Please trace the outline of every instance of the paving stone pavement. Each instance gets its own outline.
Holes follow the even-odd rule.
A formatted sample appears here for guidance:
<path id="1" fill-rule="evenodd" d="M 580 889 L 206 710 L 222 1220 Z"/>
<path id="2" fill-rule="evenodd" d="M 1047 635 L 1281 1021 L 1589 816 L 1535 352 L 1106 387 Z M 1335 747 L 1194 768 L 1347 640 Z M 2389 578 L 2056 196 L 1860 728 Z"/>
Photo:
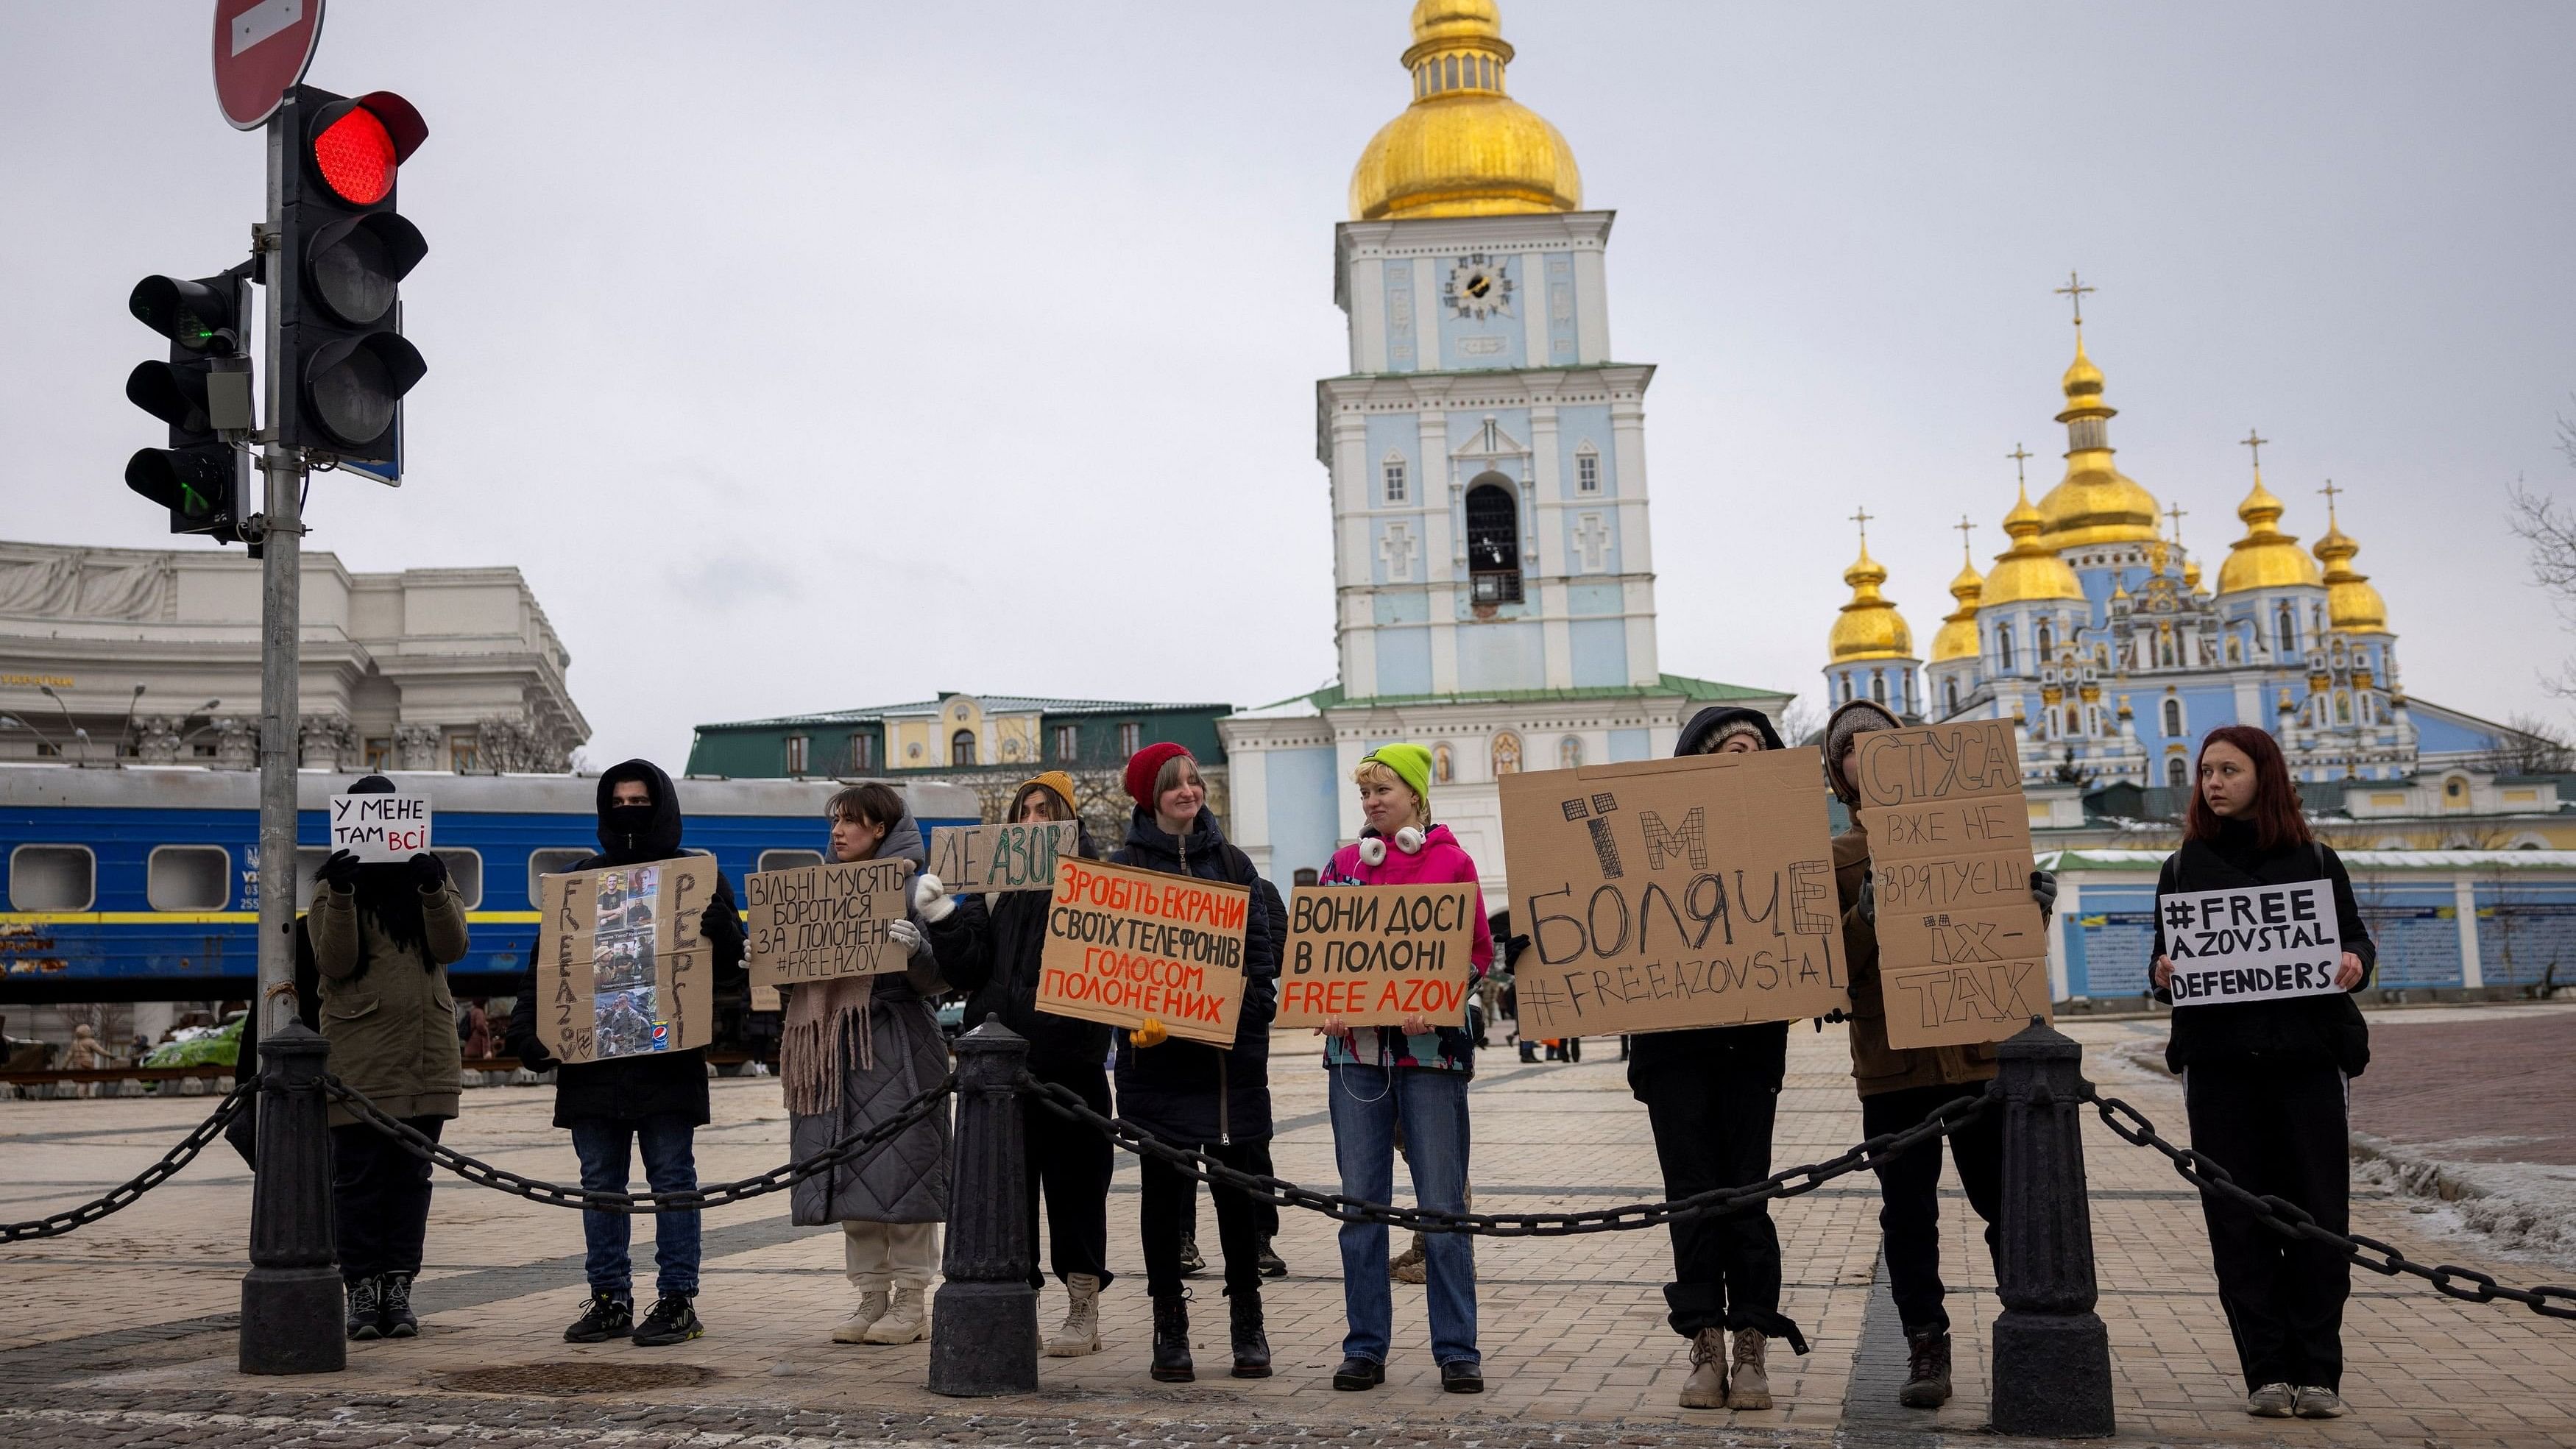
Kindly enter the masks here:
<path id="1" fill-rule="evenodd" d="M 1440 1393 L 1417 1288 L 1400 1287 L 1388 1384 L 1364 1396 L 1329 1389 L 1343 1321 L 1333 1223 L 1292 1211 L 1279 1244 L 1293 1272 L 1264 1292 L 1278 1375 L 1256 1382 L 1224 1377 L 1224 1301 L 1206 1279 L 1194 1324 L 1202 1378 L 1185 1387 L 1150 1384 L 1133 1164 L 1123 1158 L 1111 1201 L 1112 1265 L 1123 1277 L 1104 1297 L 1105 1353 L 1042 1363 L 1039 1394 L 991 1401 L 944 1400 L 921 1389 L 927 1348 L 834 1346 L 827 1333 L 851 1304 L 834 1231 L 792 1228 L 774 1196 L 706 1215 L 705 1339 L 663 1351 L 560 1341 L 583 1293 L 575 1216 L 439 1177 L 419 1298 L 427 1329 L 418 1341 L 351 1345 L 349 1372 L 321 1379 L 254 1379 L 234 1371 L 232 1332 L 249 1207 L 248 1174 L 221 1145 L 136 1206 L 66 1239 L 0 1248 L 0 1445 L 616 1445 L 995 1444 L 1668 1445 L 1712 1443 L 1926 1445 L 1984 1432 L 1992 1273 L 1965 1201 L 1945 1177 L 1944 1266 L 1959 1323 L 1957 1400 L 1934 1414 L 1893 1405 L 1893 1317 L 1878 1268 L 1875 1185 L 1864 1173 L 1776 1207 L 1787 1257 L 1784 1310 L 1806 1327 L 1814 1352 L 1801 1360 L 1775 1344 L 1773 1411 L 1679 1411 L 1685 1345 L 1662 1322 L 1668 1240 L 1660 1230 L 1477 1244 L 1487 1394 L 1474 1399 Z M 2321 1423 L 2248 1420 L 2211 1279 L 2196 1195 L 2162 1161 L 2092 1125 L 2085 1144 L 2122 1439 L 2135 1442 L 2576 1446 L 2576 1328 L 2511 1306 L 2458 1304 L 2412 1281 L 2360 1276 L 2347 1320 L 2349 1418 Z M 1580 1209 L 1661 1197 L 1646 1120 L 1605 1040 L 1579 1064 L 1530 1066 L 1491 1052 L 1473 1094 L 1476 1200 L 1486 1210 Z M 0 1217 L 23 1219 L 76 1202 L 141 1169 L 204 1112 L 208 1098 L 0 1102 Z M 1841 1034 L 1795 1029 L 1774 1154 L 1777 1166 L 1831 1157 L 1860 1135 Z M 575 1164 L 544 1087 L 473 1091 L 448 1142 L 519 1171 L 570 1180 Z M 786 1125 L 774 1078 L 718 1081 L 713 1125 L 698 1137 L 703 1178 L 746 1176 L 782 1160 Z M 1281 1174 L 1317 1185 L 1332 1181 L 1331 1140 L 1311 1037 L 1280 1035 L 1273 1061 Z M 2072 1021 L 2093 1077 L 2178 1135 L 2179 1089 L 2122 1051 L 2162 1036 L 2158 1021 Z M 2363 1189 L 2355 1225 L 2429 1261 L 2461 1262 L 2524 1283 L 2534 1273 L 2413 1232 L 2415 1202 Z M 2439 1012 L 2375 1012 L 2380 1060 L 2407 1054 L 2406 1029 Z M 639 1226 L 639 1275 L 650 1281 L 649 1230 Z M 1064 1300 L 1051 1284 L 1039 1312 L 1051 1324 Z"/>

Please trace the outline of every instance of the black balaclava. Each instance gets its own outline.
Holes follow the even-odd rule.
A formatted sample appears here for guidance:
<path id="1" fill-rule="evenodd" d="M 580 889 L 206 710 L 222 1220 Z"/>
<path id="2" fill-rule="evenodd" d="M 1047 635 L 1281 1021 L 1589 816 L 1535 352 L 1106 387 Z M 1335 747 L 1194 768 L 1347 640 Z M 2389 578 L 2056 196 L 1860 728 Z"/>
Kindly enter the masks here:
<path id="1" fill-rule="evenodd" d="M 671 780 L 658 766 L 639 758 L 623 762 L 602 773 L 597 791 L 598 837 L 608 864 L 620 865 L 672 858 L 678 854 L 683 821 Z M 651 794 L 651 804 L 622 807 L 612 802 L 617 784 L 629 781 L 642 782 Z"/>
<path id="2" fill-rule="evenodd" d="M 360 864 L 353 892 L 358 909 L 373 920 L 381 937 L 396 948 L 414 951 L 425 965 L 434 965 L 429 960 L 421 895 L 408 862 Z M 352 783 L 345 794 L 397 794 L 393 781 L 373 773 Z M 360 956 L 352 972 L 352 979 L 363 977 L 371 962 L 362 933 Z"/>

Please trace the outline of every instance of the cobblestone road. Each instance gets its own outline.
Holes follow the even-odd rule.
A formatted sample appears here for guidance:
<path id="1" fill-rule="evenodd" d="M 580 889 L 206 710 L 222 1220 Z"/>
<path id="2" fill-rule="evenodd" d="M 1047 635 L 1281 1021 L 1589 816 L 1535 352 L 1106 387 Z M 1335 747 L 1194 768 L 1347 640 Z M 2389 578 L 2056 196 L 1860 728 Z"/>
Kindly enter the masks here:
<path id="1" fill-rule="evenodd" d="M 1961 1327 L 1958 1400 L 1934 1414 L 1894 1406 L 1902 1350 L 1877 1264 L 1874 1183 L 1856 1177 L 1776 1208 L 1787 1254 L 1786 1311 L 1807 1327 L 1815 1351 L 1773 1362 L 1780 1408 L 1762 1413 L 1687 1413 L 1672 1407 L 1688 1363 L 1661 1316 L 1668 1243 L 1660 1231 L 1478 1244 L 1488 1395 L 1468 1400 L 1439 1393 L 1417 1288 L 1400 1288 L 1389 1384 L 1368 1396 L 1332 1393 L 1342 1307 L 1331 1222 L 1292 1213 L 1280 1244 L 1293 1273 L 1265 1293 L 1279 1376 L 1249 1383 L 1222 1378 L 1223 1307 L 1210 1283 L 1195 1320 L 1203 1379 L 1185 1387 L 1149 1383 L 1133 1163 L 1123 1160 L 1112 1198 L 1112 1264 L 1126 1279 L 1104 1298 L 1105 1353 L 1042 1363 L 1039 1395 L 962 1404 L 921 1390 L 927 1347 L 837 1347 L 827 1333 L 850 1305 L 835 1234 L 790 1227 L 776 1198 L 707 1215 L 703 1340 L 666 1351 L 560 1342 L 580 1297 L 580 1232 L 574 1216 L 439 1178 L 420 1299 L 428 1331 L 415 1342 L 352 1345 L 350 1371 L 326 1380 L 255 1380 L 234 1372 L 232 1332 L 250 1194 L 240 1162 L 220 1147 L 135 1208 L 64 1240 L 0 1249 L 0 1445 L 384 1445 L 1237 1444 L 1398 1445 L 1933 1444 L 1983 1425 L 1992 1276 L 1954 1183 L 1946 1190 L 1945 1265 Z M 2157 1159 L 2094 1128 L 2086 1138 L 2096 1239 L 2123 1439 L 2144 1442 L 2576 1446 L 2576 1328 L 2505 1306 L 2457 1304 L 2411 1282 L 2361 1277 L 2346 1324 L 2352 1418 L 2324 1423 L 2247 1420 L 2209 1273 L 2196 1196 Z M 1527 1066 L 1491 1053 L 1473 1095 L 1477 1202 L 1490 1210 L 1586 1208 L 1661 1196 L 1646 1124 L 1605 1041 L 1582 1064 Z M 138 1171 L 211 1105 L 207 1099 L 0 1102 L 0 1217 L 34 1217 Z M 1840 1034 L 1797 1028 L 1779 1121 L 1778 1164 L 1828 1157 L 1860 1135 Z M 575 1165 L 542 1088 L 475 1091 L 448 1141 L 517 1170 L 569 1180 Z M 785 1125 L 774 1079 L 720 1081 L 699 1157 L 706 1178 L 743 1176 L 782 1159 Z M 1281 1036 L 1275 1061 L 1282 1175 L 1329 1183 L 1332 1145 L 1310 1039 Z M 2094 1077 L 2179 1134 L 2179 1090 L 2126 1054 L 2162 1036 L 2155 1020 L 2072 1022 Z M 2364 1189 L 2355 1225 L 2429 1260 L 2464 1261 L 2459 1244 L 2423 1238 L 2410 1201 Z M 2376 1013 L 2379 1062 L 2464 1050 L 2430 1034 L 2443 1012 Z M 2531 1269 L 2465 1259 L 2518 1283 Z M 1051 1286 L 1039 1311 L 1051 1323 L 1063 1301 Z"/>

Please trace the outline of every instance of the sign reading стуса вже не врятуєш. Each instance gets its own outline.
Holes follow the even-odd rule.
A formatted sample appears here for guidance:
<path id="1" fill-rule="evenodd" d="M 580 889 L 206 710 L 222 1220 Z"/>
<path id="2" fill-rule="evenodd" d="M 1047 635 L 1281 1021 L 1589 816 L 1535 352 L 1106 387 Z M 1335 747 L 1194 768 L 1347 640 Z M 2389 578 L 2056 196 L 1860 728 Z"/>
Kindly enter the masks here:
<path id="1" fill-rule="evenodd" d="M 2323 879 L 2301 882 L 2163 895 L 2157 903 L 2171 969 L 2170 994 L 2175 1008 L 2329 994 L 2343 990 L 2335 981 L 2343 953 L 2331 884 Z"/>

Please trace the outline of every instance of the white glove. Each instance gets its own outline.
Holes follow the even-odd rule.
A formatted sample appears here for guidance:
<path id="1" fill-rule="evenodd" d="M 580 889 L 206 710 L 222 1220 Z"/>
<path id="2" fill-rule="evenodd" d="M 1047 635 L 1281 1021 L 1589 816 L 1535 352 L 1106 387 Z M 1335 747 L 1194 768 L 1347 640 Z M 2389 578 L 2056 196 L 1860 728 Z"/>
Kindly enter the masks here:
<path id="1" fill-rule="evenodd" d="M 907 956 L 919 952 L 924 939 L 920 927 L 908 919 L 891 921 L 887 930 L 888 939 L 897 945 Z"/>
<path id="2" fill-rule="evenodd" d="M 934 923 L 944 920 L 956 907 L 955 900 L 945 893 L 943 884 L 936 875 L 926 873 L 917 877 L 913 892 L 913 907 L 923 920 Z"/>

